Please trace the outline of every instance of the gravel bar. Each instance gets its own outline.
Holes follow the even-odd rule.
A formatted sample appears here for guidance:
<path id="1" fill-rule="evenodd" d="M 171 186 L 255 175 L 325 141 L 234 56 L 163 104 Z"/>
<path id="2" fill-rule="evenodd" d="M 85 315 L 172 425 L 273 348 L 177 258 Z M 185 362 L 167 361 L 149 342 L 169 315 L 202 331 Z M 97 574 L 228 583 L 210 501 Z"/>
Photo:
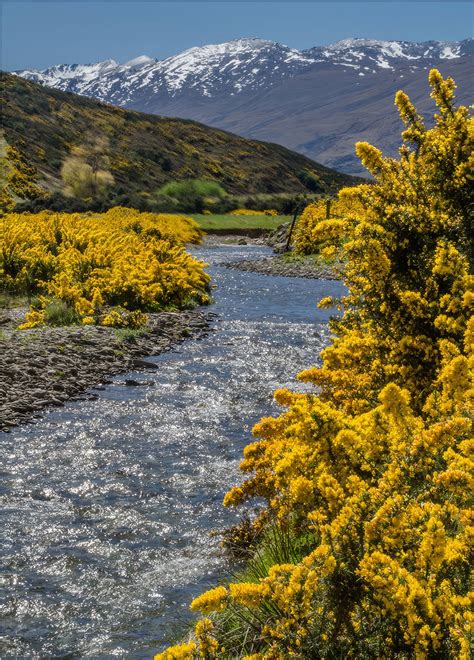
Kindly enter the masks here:
<path id="1" fill-rule="evenodd" d="M 143 333 L 123 338 L 111 328 L 92 326 L 46 327 L 27 330 L 17 330 L 18 310 L 5 310 L 0 313 L 0 430 L 5 431 L 38 417 L 41 409 L 52 406 L 62 406 L 66 400 L 97 398 L 90 390 L 107 384 L 107 378 L 118 373 L 134 370 L 154 370 L 159 368 L 156 363 L 145 361 L 145 357 L 159 354 L 169 350 L 186 338 L 203 336 L 210 331 L 209 324 L 215 314 L 198 310 L 149 314 L 148 326 Z M 136 386 L 141 383 L 131 380 L 124 380 L 126 385 Z"/>
<path id="2" fill-rule="evenodd" d="M 248 272 L 252 272 L 274 276 L 297 277 L 312 279 L 337 280 L 342 280 L 341 274 L 331 267 L 321 266 L 303 261 L 289 261 L 283 260 L 280 256 L 252 260 L 245 260 L 230 262 L 226 262 L 220 265 Z"/>

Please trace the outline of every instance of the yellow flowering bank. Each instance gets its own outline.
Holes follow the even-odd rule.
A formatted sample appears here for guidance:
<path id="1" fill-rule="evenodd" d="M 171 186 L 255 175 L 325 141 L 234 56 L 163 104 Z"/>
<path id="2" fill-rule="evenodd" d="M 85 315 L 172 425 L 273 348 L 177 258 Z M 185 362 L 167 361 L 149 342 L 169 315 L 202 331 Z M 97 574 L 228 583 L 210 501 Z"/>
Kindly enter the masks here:
<path id="1" fill-rule="evenodd" d="M 9 293 L 26 295 L 35 299 L 23 327 L 33 327 L 48 321 L 51 311 L 61 305 L 70 312 L 68 318 L 84 324 L 138 327 L 147 321 L 143 312 L 183 308 L 208 301 L 208 275 L 203 271 L 204 265 L 185 251 L 184 243 L 198 243 L 203 235 L 196 223 L 188 217 L 162 214 L 141 213 L 132 209 L 116 207 L 103 214 L 62 214 L 47 212 L 36 214 L 7 214 L 0 218 L 0 288 Z"/>
<path id="2" fill-rule="evenodd" d="M 427 129 L 406 95 L 399 91 L 395 99 L 406 128 L 399 159 L 384 158 L 378 150 L 363 142 L 356 145 L 357 153 L 376 181 L 340 193 L 341 217 L 326 219 L 319 209 L 309 208 L 298 231 L 308 228 L 310 243 L 343 249 L 348 295 L 339 303 L 344 315 L 332 324 L 332 344 L 322 353 L 322 366 L 305 370 L 299 377 L 317 387 L 312 395 L 279 390 L 274 397 L 286 410 L 280 417 L 263 419 L 253 428 L 257 440 L 246 447 L 242 468 L 249 478 L 226 495 L 225 505 L 235 505 L 257 496 L 267 504 L 256 524 L 263 539 L 246 574 L 251 579 L 212 590 L 195 599 L 192 607 L 211 617 L 204 651 L 196 634 L 191 645 L 175 647 L 181 658 L 218 657 L 256 659 L 317 658 L 468 658 L 472 625 L 473 449 L 472 421 L 474 352 L 472 211 L 473 205 L 474 126 L 466 108 L 454 106 L 454 82 L 433 69 L 428 77 L 438 110 L 433 128 Z M 171 648 L 158 658 L 175 657 Z"/>
<path id="3" fill-rule="evenodd" d="M 249 209 L 242 209 L 238 208 L 240 209 L 235 209 L 228 214 L 238 216 L 247 216 L 245 215 L 253 216 L 258 216 L 258 215 L 275 217 L 278 216 L 278 211 L 274 209 L 266 209 L 262 211 L 255 210 Z"/>

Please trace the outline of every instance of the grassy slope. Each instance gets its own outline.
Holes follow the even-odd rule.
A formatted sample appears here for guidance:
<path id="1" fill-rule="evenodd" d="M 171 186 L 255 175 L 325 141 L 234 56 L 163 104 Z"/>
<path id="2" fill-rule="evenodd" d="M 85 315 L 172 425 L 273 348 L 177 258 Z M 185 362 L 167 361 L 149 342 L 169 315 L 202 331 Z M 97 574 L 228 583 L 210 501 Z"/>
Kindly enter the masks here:
<path id="1" fill-rule="evenodd" d="M 305 192 L 305 188 L 296 175 L 304 169 L 319 176 L 323 192 L 331 192 L 340 187 L 355 182 L 351 178 L 319 165 L 303 156 L 276 145 L 246 139 L 187 120 L 164 118 L 121 109 L 85 97 L 46 88 L 3 72 L 0 76 L 0 88 L 2 99 L 2 126 L 8 143 L 19 148 L 39 173 L 39 181 L 50 190 L 60 189 L 60 166 L 73 146 L 83 143 L 86 137 L 107 137 L 110 144 L 109 154 L 116 192 L 154 191 L 167 181 L 192 177 L 215 179 L 230 193 L 243 194 L 286 192 Z"/>
<path id="2" fill-rule="evenodd" d="M 214 229 L 218 230 L 249 229 L 274 229 L 283 223 L 289 220 L 291 216 L 277 216 L 273 217 L 261 215 L 250 216 L 224 215 L 214 214 L 210 215 L 192 214 L 192 217 L 198 222 L 202 229 L 206 230 L 210 230 Z"/>

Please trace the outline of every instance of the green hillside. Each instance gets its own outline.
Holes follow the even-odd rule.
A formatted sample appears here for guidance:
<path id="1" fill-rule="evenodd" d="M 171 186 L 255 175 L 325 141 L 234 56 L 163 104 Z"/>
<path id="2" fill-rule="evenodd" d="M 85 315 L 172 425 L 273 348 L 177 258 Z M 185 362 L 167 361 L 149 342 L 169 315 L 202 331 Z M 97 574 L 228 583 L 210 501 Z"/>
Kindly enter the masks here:
<path id="1" fill-rule="evenodd" d="M 247 139 L 188 120 L 166 118 L 125 110 L 84 97 L 49 89 L 3 72 L 0 77 L 3 137 L 0 145 L 4 183 L 15 198 L 31 199 L 45 191 L 52 193 L 64 190 L 60 172 L 62 164 L 74 148 L 88 138 L 106 141 L 109 169 L 114 178 L 112 194 L 151 193 L 168 181 L 190 178 L 201 178 L 216 180 L 228 194 L 251 195 L 261 193 L 276 193 L 331 192 L 354 181 L 351 177 L 324 167 L 303 156 L 276 145 Z"/>

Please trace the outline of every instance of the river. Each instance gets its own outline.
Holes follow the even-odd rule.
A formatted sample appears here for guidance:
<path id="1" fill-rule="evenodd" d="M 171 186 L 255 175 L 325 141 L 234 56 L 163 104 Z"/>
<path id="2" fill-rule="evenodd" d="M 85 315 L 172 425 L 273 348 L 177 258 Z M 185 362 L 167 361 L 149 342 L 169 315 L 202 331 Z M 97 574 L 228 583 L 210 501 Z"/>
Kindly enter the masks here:
<path id="1" fill-rule="evenodd" d="M 221 498 L 229 487 L 240 480 L 238 464 L 254 423 L 262 416 L 279 412 L 271 395 L 278 386 L 304 388 L 293 379 L 298 371 L 316 362 L 328 336 L 327 323 L 330 312 L 316 309 L 317 300 L 328 295 L 340 295 L 344 287 L 337 282 L 266 276 L 221 267 L 222 261 L 267 256 L 269 249 L 259 246 L 221 246 L 195 249 L 194 253 L 210 264 L 209 271 L 215 283 L 213 312 L 217 313 L 212 332 L 200 340 L 190 339 L 173 351 L 151 359 L 160 366 L 157 371 L 125 375 L 138 381 L 154 379 L 154 385 L 130 387 L 123 386 L 124 375 L 118 376 L 91 401 L 69 402 L 62 408 L 46 411 L 39 421 L 1 435 L 1 554 L 0 655 L 74 657 L 122 655 L 145 659 L 179 635 L 180 627 L 190 619 L 189 604 L 192 598 L 226 575 L 228 568 L 211 530 L 221 530 L 238 519 L 238 513 L 224 509 Z"/>

